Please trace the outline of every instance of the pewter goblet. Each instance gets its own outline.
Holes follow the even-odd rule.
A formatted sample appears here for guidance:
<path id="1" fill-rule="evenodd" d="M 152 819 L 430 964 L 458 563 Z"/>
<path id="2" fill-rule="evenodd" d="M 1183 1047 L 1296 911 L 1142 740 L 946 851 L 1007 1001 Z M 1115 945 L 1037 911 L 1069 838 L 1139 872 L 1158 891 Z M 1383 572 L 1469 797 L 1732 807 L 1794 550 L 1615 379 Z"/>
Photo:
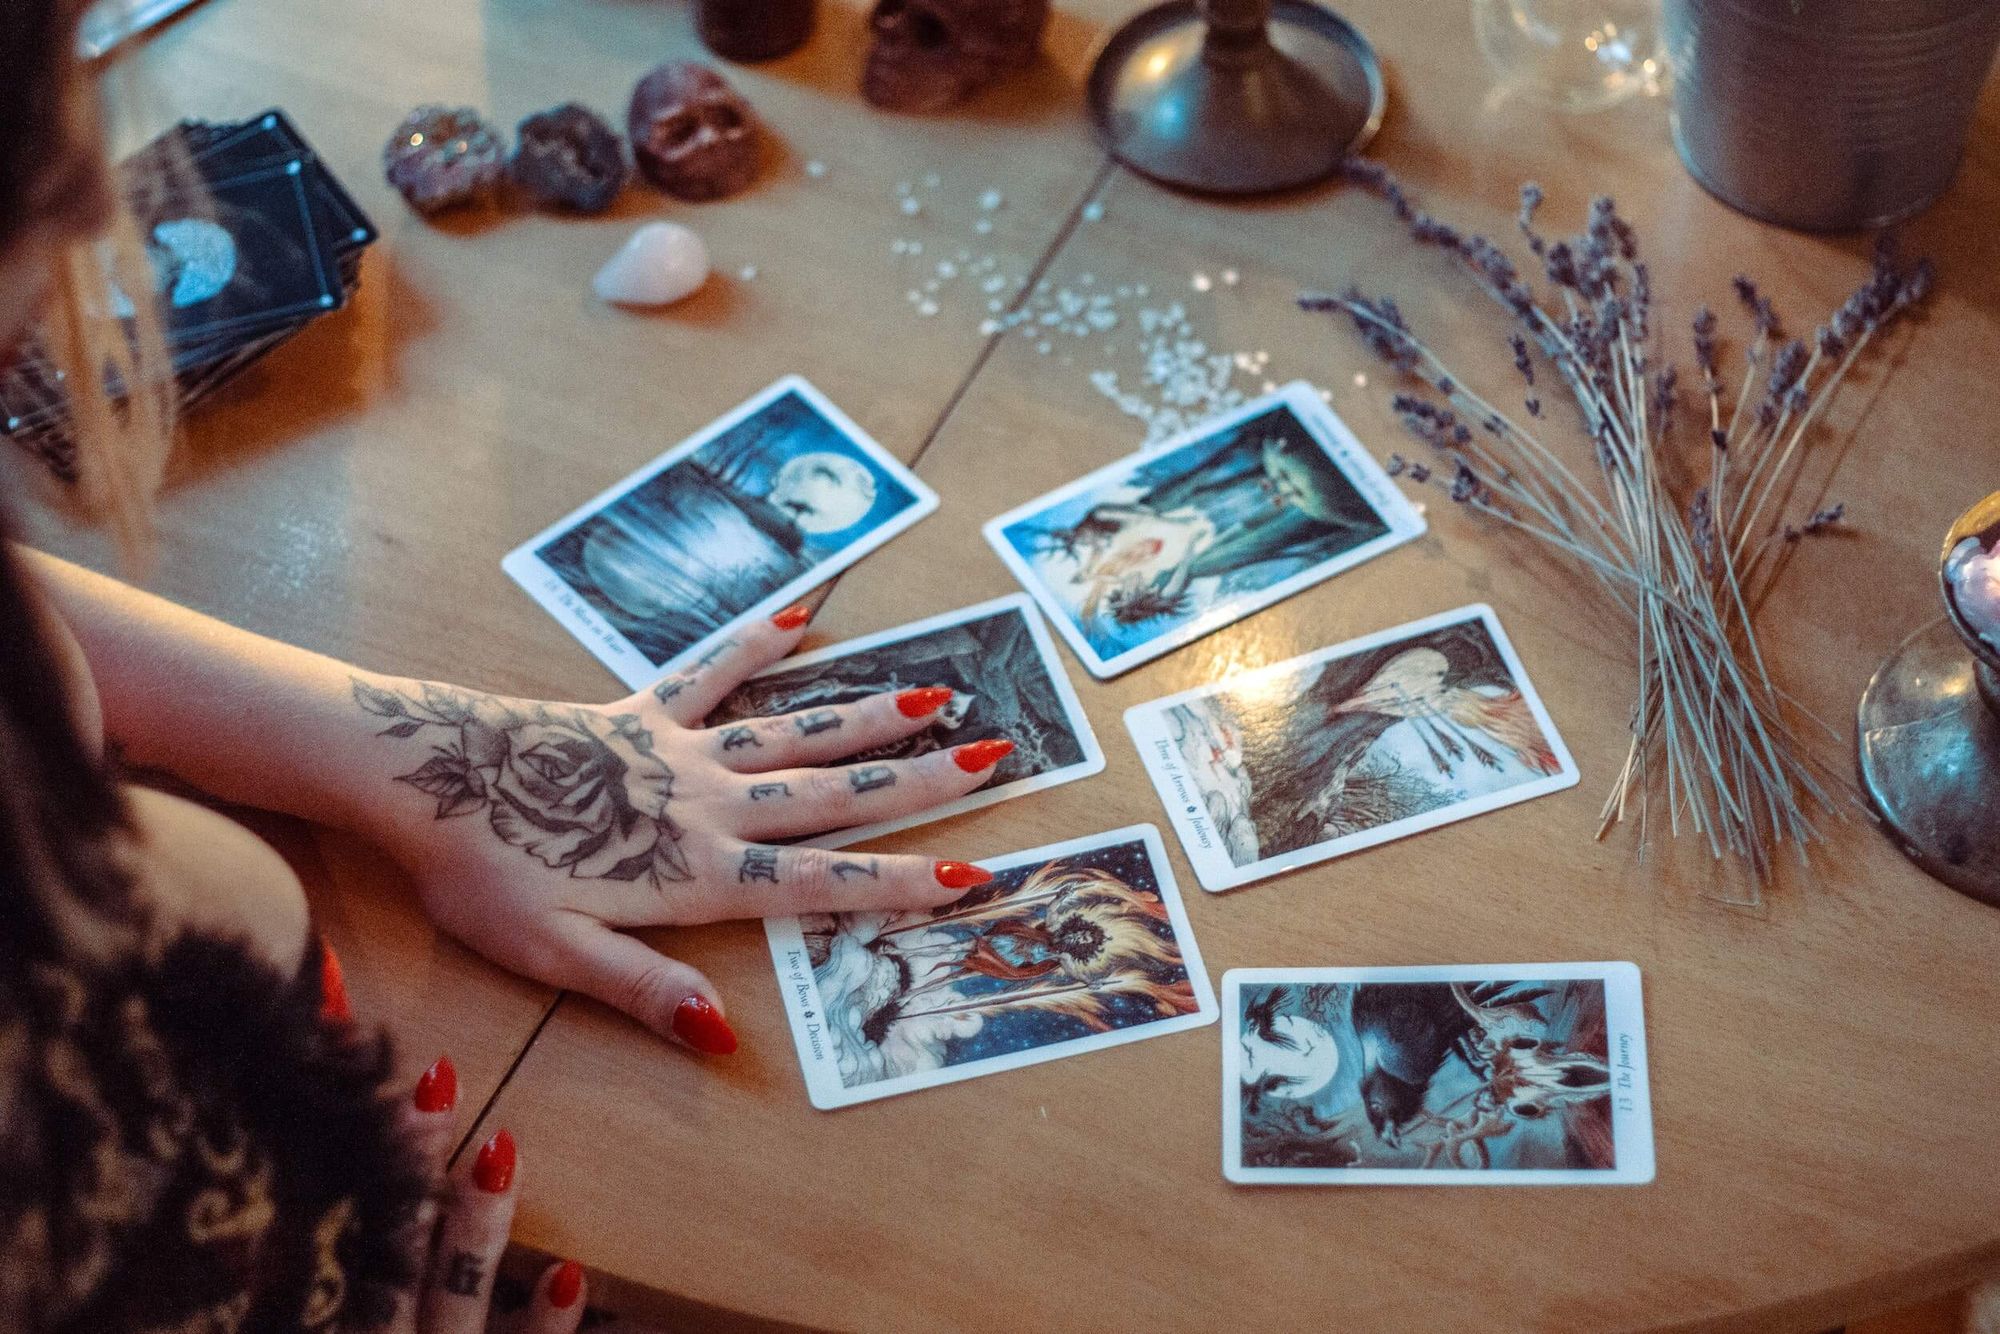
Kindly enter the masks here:
<path id="1" fill-rule="evenodd" d="M 1918 866 L 1951 887 L 2000 907 L 2000 491 L 1967 510 L 1947 534 L 1939 571 L 1947 615 L 1907 639 L 1875 674 L 1863 694 L 1858 711 L 1859 772 L 1879 823 Z"/>
<path id="2" fill-rule="evenodd" d="M 1384 83 L 1373 49 L 1346 20 L 1306 0 L 1173 0 L 1141 13 L 1112 35 L 1093 64 L 1086 92 L 1101 141 L 1126 166 L 1165 184 L 1199 191 L 1240 194 L 1292 188 L 1326 178 L 1380 126 L 1385 102 Z"/>

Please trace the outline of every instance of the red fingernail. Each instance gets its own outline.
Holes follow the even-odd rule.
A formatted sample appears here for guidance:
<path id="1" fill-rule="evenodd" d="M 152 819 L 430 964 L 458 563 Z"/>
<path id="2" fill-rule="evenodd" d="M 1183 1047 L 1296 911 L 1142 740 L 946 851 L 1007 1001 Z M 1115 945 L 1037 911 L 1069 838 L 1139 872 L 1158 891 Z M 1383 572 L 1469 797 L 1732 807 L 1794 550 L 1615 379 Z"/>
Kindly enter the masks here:
<path id="1" fill-rule="evenodd" d="M 796 630 L 806 625 L 812 615 L 812 610 L 807 604 L 795 604 L 771 616 L 771 623 L 777 628 L 784 631 Z"/>
<path id="2" fill-rule="evenodd" d="M 480 1190 L 489 1194 L 505 1193 L 512 1183 L 517 1163 L 517 1152 L 514 1138 L 507 1129 L 501 1128 L 480 1149 L 474 1165 L 474 1180 Z"/>
<path id="3" fill-rule="evenodd" d="M 896 696 L 897 707 L 904 716 L 911 718 L 919 718 L 936 712 L 950 702 L 954 693 L 949 687 L 924 687 L 904 691 Z"/>
<path id="4" fill-rule="evenodd" d="M 342 1024 L 352 1021 L 352 1012 L 341 966 L 330 944 L 322 940 L 321 980 L 322 994 L 321 1016 L 324 1022 Z"/>
<path id="5" fill-rule="evenodd" d="M 581 1295 L 583 1271 L 579 1263 L 573 1260 L 565 1260 L 552 1277 L 547 1288 L 547 1298 L 551 1306 L 558 1309 L 566 1309 L 574 1305 Z"/>
<path id="6" fill-rule="evenodd" d="M 414 1091 L 413 1102 L 418 1111 L 432 1114 L 450 1111 L 455 1105 L 458 1093 L 458 1081 L 454 1066 L 448 1056 L 442 1055 L 420 1076 Z"/>
<path id="7" fill-rule="evenodd" d="M 738 1050 L 738 1039 L 720 1011 L 702 995 L 691 995 L 682 1001 L 674 1013 L 672 1028 L 676 1037 L 694 1049 L 708 1054 L 727 1055 Z"/>
<path id="8" fill-rule="evenodd" d="M 1014 743 L 1004 739 L 988 739 L 961 746 L 953 750 L 953 760 L 966 773 L 976 773 L 989 768 L 996 764 L 1015 749 Z"/>
<path id="9" fill-rule="evenodd" d="M 948 889 L 963 890 L 986 884 L 993 880 L 993 874 L 973 864 L 956 861 L 937 861 L 934 866 L 934 876 L 939 884 Z"/>

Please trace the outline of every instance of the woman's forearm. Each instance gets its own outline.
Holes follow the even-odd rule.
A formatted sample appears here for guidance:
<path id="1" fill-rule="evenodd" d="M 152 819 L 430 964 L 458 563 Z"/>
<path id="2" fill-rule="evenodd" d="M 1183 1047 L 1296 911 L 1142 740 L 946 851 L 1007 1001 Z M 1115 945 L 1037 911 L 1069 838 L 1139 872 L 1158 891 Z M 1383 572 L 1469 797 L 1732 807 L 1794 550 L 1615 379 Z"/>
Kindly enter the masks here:
<path id="1" fill-rule="evenodd" d="M 378 834 L 393 761 L 375 736 L 380 723 L 355 706 L 353 684 L 358 675 L 376 684 L 395 685 L 394 679 L 362 674 L 333 659 L 247 632 L 70 563 L 32 550 L 20 555 L 82 647 L 102 702 L 105 734 L 133 764 L 168 771 L 224 800 Z"/>

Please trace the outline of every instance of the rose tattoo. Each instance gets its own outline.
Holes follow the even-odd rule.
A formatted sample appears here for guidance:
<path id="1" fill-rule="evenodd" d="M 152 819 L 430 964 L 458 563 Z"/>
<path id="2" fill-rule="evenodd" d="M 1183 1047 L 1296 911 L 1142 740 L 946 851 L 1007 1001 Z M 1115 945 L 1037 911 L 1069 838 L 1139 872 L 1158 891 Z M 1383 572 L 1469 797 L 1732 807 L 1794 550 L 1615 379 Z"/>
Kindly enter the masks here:
<path id="1" fill-rule="evenodd" d="M 406 740 L 432 728 L 445 738 L 422 765 L 396 778 L 435 798 L 437 820 L 484 811 L 491 829 L 505 842 L 577 879 L 646 880 L 655 887 L 694 878 L 679 843 L 684 832 L 668 815 L 675 775 L 654 751 L 651 736 L 635 714 L 602 715 L 538 704 L 514 706 L 495 699 L 425 684 L 419 696 L 380 688 L 355 679 L 353 698 L 366 713 L 392 721 L 379 735 Z"/>

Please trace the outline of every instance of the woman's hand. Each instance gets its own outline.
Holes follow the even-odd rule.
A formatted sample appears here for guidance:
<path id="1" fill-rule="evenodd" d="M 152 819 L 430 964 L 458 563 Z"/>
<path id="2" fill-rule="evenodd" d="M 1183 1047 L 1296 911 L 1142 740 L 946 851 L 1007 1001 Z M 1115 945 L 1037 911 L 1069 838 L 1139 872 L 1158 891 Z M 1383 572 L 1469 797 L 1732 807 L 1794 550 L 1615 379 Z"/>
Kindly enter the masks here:
<path id="1" fill-rule="evenodd" d="M 707 728 L 699 724 L 738 684 L 794 649 L 807 617 L 796 609 L 740 630 L 688 669 L 611 706 L 554 704 L 486 695 L 430 684 L 353 681 L 355 703 L 378 719 L 380 745 L 392 749 L 395 781 L 408 789 L 384 838 L 416 876 L 425 907 L 439 925 L 494 962 L 552 985 L 581 991 L 627 1012 L 655 1031 L 714 1054 L 737 1045 L 708 979 L 623 933 L 623 929 L 814 912 L 920 908 L 946 903 L 990 876 L 964 863 L 774 846 L 770 842 L 904 816 L 964 795 L 983 783 L 1012 744 L 988 740 L 911 759 L 838 763 L 923 730 L 952 696 L 941 689 L 908 690 L 843 705 Z"/>
<path id="2" fill-rule="evenodd" d="M 520 1189 L 518 1149 L 510 1133 L 502 1127 L 481 1146 L 467 1169 L 447 1180 L 445 1168 L 455 1136 L 456 1074 L 447 1058 L 441 1058 L 420 1079 L 404 1115 L 405 1132 L 431 1168 L 438 1187 L 411 1227 L 410 1244 L 418 1261 L 419 1287 L 404 1295 L 383 1334 L 484 1334 L 491 1315 L 494 1280 L 507 1244 Z M 525 1313 L 514 1327 L 518 1334 L 575 1334 L 585 1311 L 583 1270 L 572 1260 L 549 1265 L 536 1281 Z"/>

